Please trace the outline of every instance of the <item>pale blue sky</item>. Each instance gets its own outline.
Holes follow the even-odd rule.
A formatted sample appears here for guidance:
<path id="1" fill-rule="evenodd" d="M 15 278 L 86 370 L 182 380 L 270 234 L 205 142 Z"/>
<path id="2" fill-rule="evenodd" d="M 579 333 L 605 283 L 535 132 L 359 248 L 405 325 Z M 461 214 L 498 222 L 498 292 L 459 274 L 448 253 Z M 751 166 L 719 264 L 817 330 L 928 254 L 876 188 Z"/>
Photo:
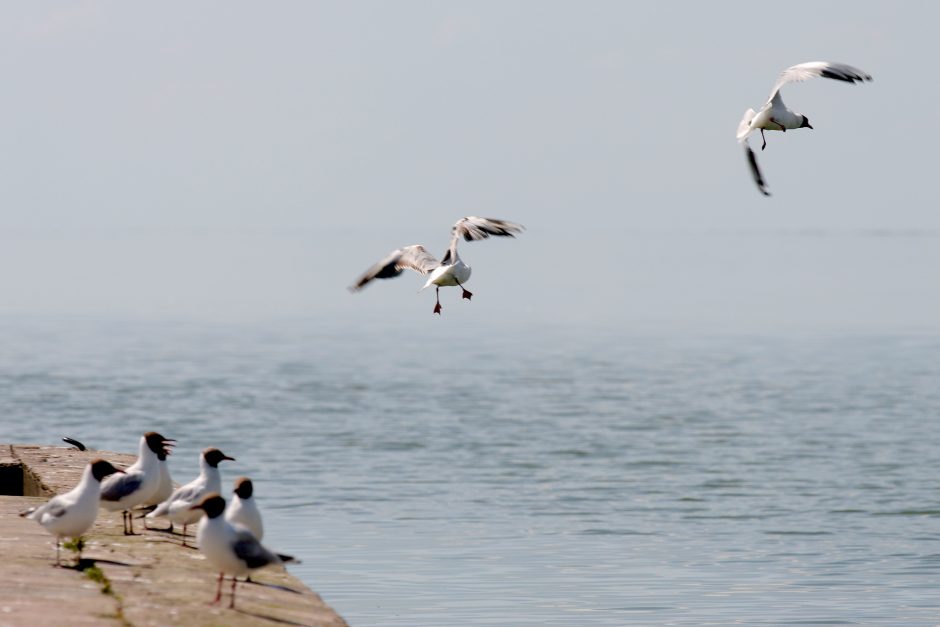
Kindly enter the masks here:
<path id="1" fill-rule="evenodd" d="M 0 173 L 0 315 L 78 315 L 262 320 L 290 317 L 404 325 L 604 324 L 641 329 L 770 332 L 781 330 L 940 331 L 940 220 L 933 191 L 939 125 L 929 119 L 940 90 L 933 66 L 940 52 L 933 28 L 940 10 L 926 2 L 791 2 L 776 15 L 753 3 L 465 2 L 201 3 L 37 2 L 0 5 L 0 66 L 4 80 Z M 415 294 L 422 281 L 411 273 L 350 296 L 344 289 L 363 269 L 397 246 L 420 242 L 441 255 L 455 219 L 471 214 L 511 219 L 529 227 L 518 240 L 463 244 L 461 251 L 473 268 L 473 303 L 460 302 L 457 290 L 442 291 L 443 320 L 432 319 L 433 293 Z M 811 119 L 816 130 L 771 135 L 761 159 L 773 196 L 766 200 L 755 190 L 733 133 L 744 109 L 761 105 L 780 69 L 807 60 L 845 61 L 874 75 L 874 82 L 857 87 L 823 79 L 785 88 L 785 102 Z"/>

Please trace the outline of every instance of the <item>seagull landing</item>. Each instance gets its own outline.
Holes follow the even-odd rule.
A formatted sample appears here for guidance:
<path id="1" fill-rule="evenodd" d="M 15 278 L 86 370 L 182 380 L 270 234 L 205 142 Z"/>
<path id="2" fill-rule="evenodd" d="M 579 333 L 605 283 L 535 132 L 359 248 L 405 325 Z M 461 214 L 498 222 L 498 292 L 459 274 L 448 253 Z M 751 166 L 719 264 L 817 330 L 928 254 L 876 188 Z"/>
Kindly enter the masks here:
<path id="1" fill-rule="evenodd" d="M 354 292 L 362 289 L 374 279 L 386 279 L 398 276 L 407 268 L 424 275 L 430 275 L 420 291 L 434 285 L 437 293 L 437 300 L 433 312 L 440 315 L 439 287 L 444 286 L 459 286 L 462 290 L 462 298 L 470 300 L 473 294 L 464 287 L 471 274 L 471 268 L 460 259 L 457 252 L 458 241 L 462 237 L 467 241 L 481 240 L 494 236 L 503 236 L 512 237 L 523 230 L 523 226 L 509 221 L 472 216 L 462 218 L 456 222 L 452 228 L 451 244 L 440 262 L 421 245 L 413 245 L 395 250 L 385 258 L 368 269 L 349 289 Z"/>
<path id="2" fill-rule="evenodd" d="M 766 196 L 770 195 L 758 165 L 755 153 L 750 148 L 747 142 L 748 136 L 755 130 L 759 130 L 763 141 L 761 149 L 766 149 L 765 130 L 786 132 L 788 130 L 807 128 L 813 129 L 806 116 L 792 111 L 786 107 L 780 94 L 781 88 L 788 83 L 805 81 L 819 76 L 851 83 L 873 80 L 871 76 L 854 67 L 845 64 L 826 62 L 809 62 L 790 67 L 781 73 L 771 92 L 768 100 L 758 112 L 748 108 L 739 124 L 737 132 L 737 140 L 744 145 L 750 170 L 759 190 Z"/>

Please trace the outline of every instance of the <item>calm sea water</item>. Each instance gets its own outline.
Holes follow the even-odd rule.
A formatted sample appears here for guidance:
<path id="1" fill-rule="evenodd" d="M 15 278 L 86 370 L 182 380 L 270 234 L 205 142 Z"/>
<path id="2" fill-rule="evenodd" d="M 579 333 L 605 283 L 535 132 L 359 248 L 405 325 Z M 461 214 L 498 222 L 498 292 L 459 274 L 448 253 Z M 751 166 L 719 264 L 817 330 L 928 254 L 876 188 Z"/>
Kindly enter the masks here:
<path id="1" fill-rule="evenodd" d="M 226 482 L 241 474 L 253 476 L 268 526 L 267 544 L 305 559 L 294 571 L 354 625 L 538 625 L 871 624 L 936 625 L 940 620 L 940 345 L 938 337 L 652 338 L 533 330 L 449 329 L 441 323 L 419 334 L 324 330 L 302 325 L 215 327 L 179 324 L 7 320 L 0 322 L 0 441 L 55 443 L 67 434 L 100 448 L 132 451 L 140 432 L 153 428 L 181 441 L 171 462 L 178 481 L 195 475 L 198 450 L 214 444 L 239 460 L 222 470 Z"/>

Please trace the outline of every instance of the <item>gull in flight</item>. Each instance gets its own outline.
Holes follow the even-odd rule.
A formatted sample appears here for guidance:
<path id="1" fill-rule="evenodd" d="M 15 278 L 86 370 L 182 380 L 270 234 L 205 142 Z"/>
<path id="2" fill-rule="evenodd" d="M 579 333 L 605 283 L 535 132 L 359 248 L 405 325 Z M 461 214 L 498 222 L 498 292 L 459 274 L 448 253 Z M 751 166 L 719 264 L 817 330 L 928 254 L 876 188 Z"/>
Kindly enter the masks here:
<path id="1" fill-rule="evenodd" d="M 22 512 L 21 516 L 37 521 L 51 533 L 56 536 L 56 566 L 60 565 L 60 541 L 62 537 L 79 538 L 93 526 L 98 513 L 101 484 L 103 479 L 116 473 L 125 473 L 103 459 L 95 459 L 87 465 L 77 486 L 68 492 L 54 497 L 41 506 Z M 79 560 L 81 555 L 79 548 Z"/>
<path id="2" fill-rule="evenodd" d="M 444 286 L 459 286 L 463 290 L 462 297 L 470 301 L 472 294 L 462 285 L 470 279 L 471 268 L 462 261 L 457 252 L 458 241 L 462 236 L 467 242 L 486 239 L 492 236 L 503 236 L 512 237 L 523 230 L 523 226 L 509 221 L 471 216 L 459 219 L 453 226 L 450 245 L 442 260 L 438 260 L 420 244 L 397 249 L 367 270 L 349 289 L 354 292 L 362 289 L 374 279 L 384 279 L 396 277 L 402 273 L 404 269 L 410 269 L 429 277 L 420 291 L 434 285 L 437 293 L 437 300 L 433 313 L 440 314 L 439 287 Z"/>
<path id="3" fill-rule="evenodd" d="M 763 142 L 761 149 L 766 148 L 765 130 L 786 132 L 787 129 L 812 128 L 806 116 L 792 111 L 785 105 L 780 94 L 781 88 L 788 83 L 805 81 L 817 77 L 823 77 L 853 83 L 873 80 L 871 76 L 854 67 L 840 63 L 822 62 L 807 62 L 790 67 L 781 73 L 771 92 L 768 100 L 758 112 L 748 108 L 738 126 L 737 137 L 739 143 L 743 143 L 752 175 L 761 193 L 766 196 L 770 195 L 757 162 L 756 156 L 747 143 L 748 136 L 755 130 L 760 130 Z"/>

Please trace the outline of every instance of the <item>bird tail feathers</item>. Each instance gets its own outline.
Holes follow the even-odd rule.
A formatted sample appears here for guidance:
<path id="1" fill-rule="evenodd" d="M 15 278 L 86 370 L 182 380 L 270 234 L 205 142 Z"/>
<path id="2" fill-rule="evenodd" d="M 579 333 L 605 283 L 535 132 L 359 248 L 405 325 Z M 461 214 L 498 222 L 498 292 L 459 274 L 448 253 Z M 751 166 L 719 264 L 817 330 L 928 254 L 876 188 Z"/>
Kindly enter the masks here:
<path id="1" fill-rule="evenodd" d="M 739 142 L 744 141 L 751 131 L 751 122 L 756 115 L 756 111 L 749 107 L 745 112 L 739 124 L 736 137 Z"/>

